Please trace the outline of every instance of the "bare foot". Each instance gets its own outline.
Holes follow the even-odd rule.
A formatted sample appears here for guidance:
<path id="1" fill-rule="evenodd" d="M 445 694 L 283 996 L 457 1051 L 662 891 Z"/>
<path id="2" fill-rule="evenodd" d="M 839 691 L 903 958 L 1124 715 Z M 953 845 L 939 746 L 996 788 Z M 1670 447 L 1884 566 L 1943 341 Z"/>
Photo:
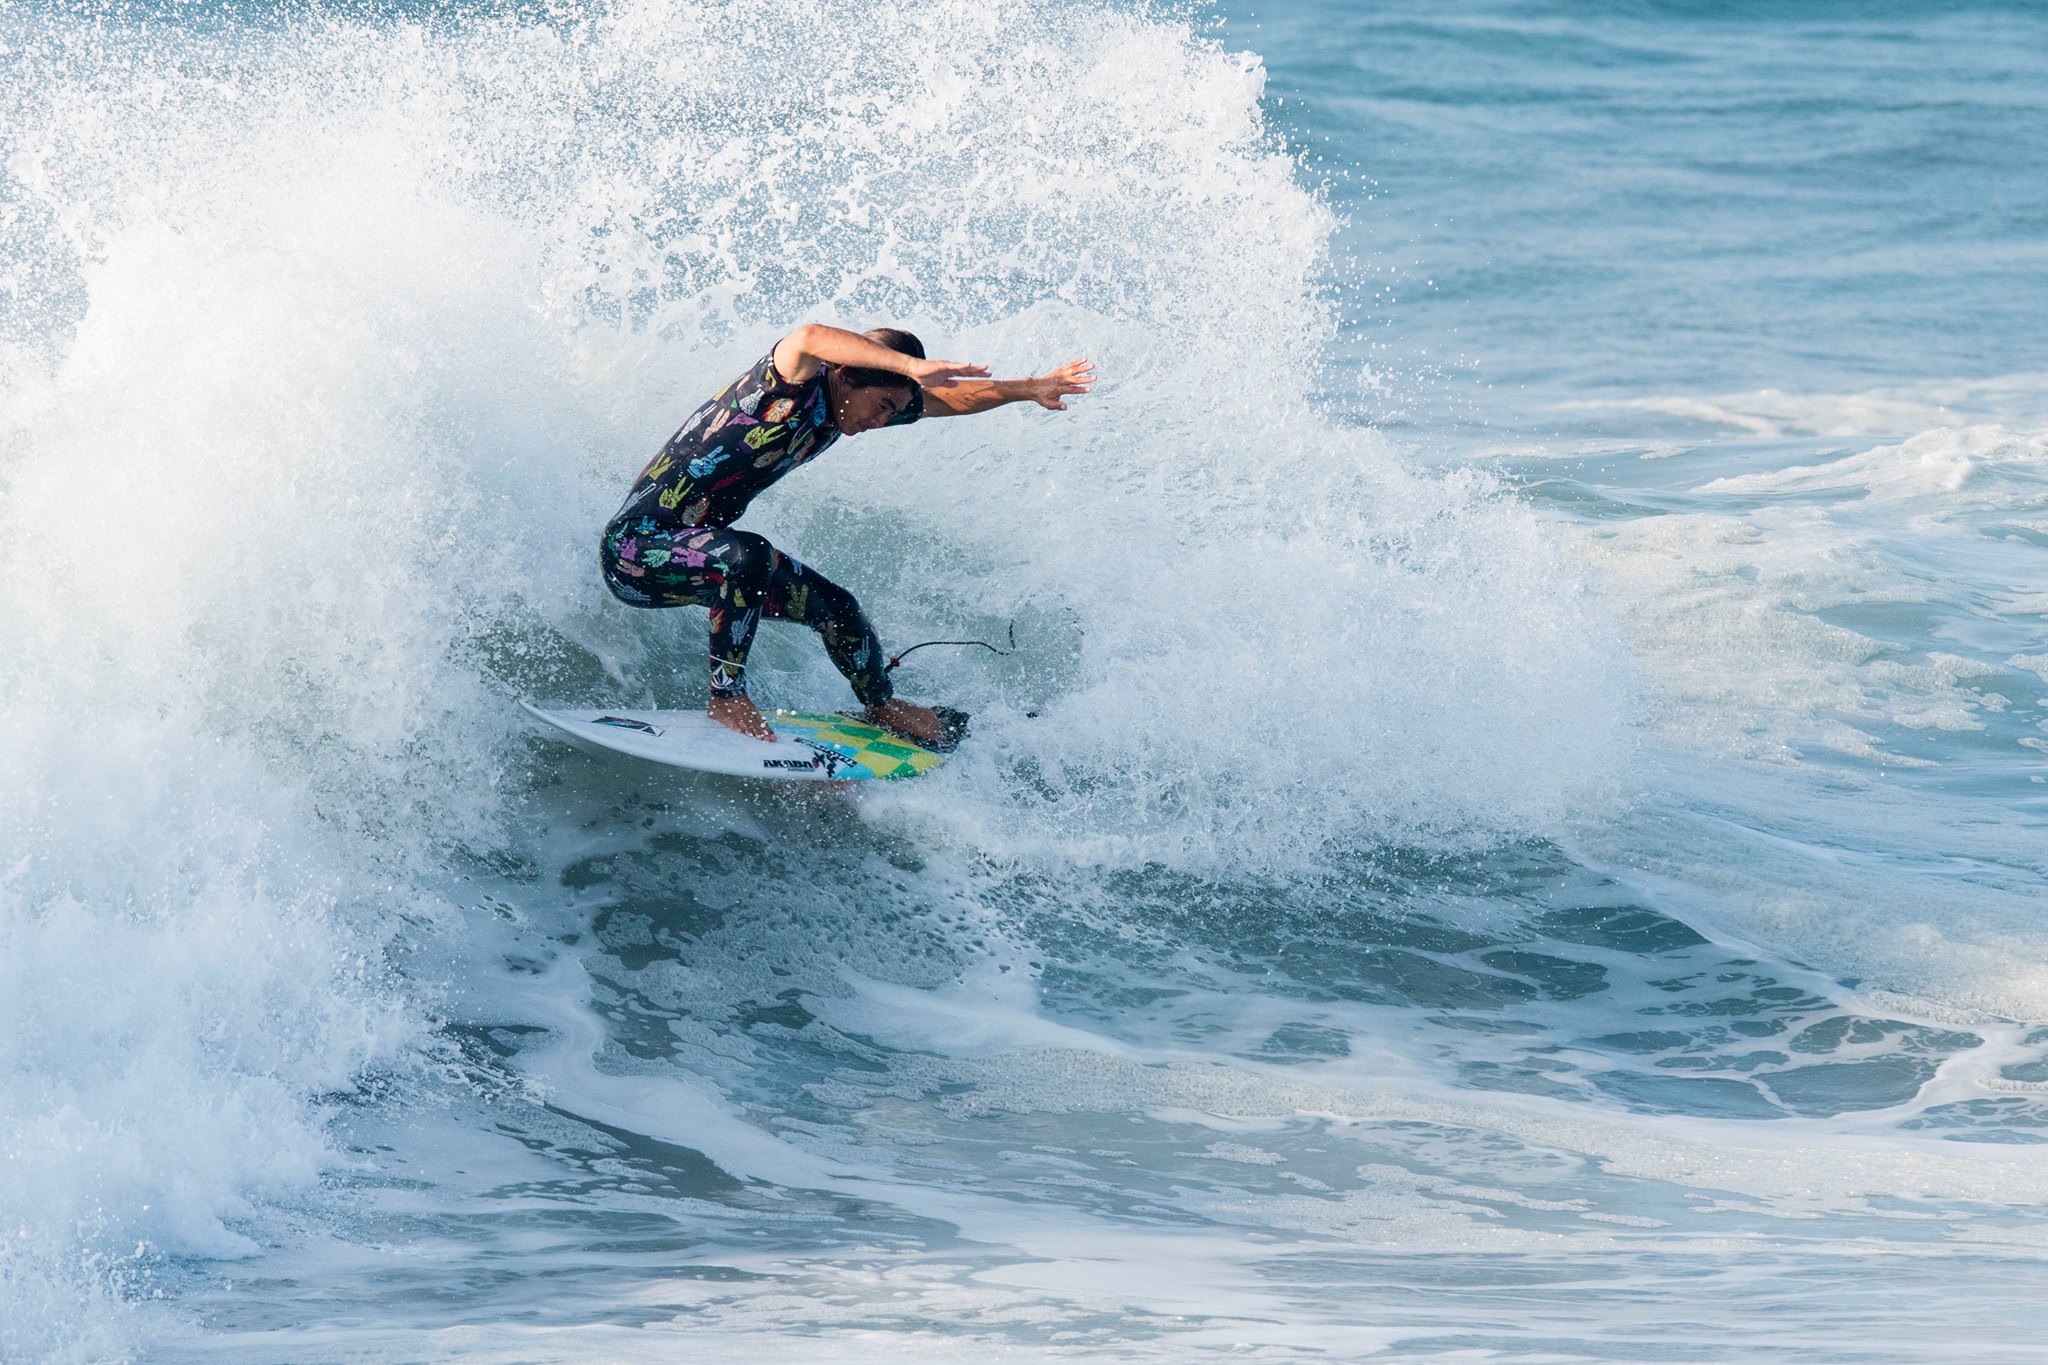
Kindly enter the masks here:
<path id="1" fill-rule="evenodd" d="M 944 724 L 935 712 L 929 708 L 898 698 L 878 706 L 871 706 L 863 713 L 869 722 L 924 743 L 934 743 L 943 740 L 945 733 Z"/>
<path id="2" fill-rule="evenodd" d="M 775 742 L 777 737 L 760 712 L 746 695 L 735 696 L 712 696 L 708 705 L 708 713 L 712 719 L 741 734 L 763 741 Z"/>

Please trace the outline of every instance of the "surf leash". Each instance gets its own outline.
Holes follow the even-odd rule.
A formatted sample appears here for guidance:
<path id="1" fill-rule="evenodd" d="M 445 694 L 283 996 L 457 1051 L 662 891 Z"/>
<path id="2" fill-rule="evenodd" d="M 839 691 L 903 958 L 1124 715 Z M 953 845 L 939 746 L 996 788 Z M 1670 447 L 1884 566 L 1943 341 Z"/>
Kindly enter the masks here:
<path id="1" fill-rule="evenodd" d="M 931 640 L 914 645 L 889 658 L 884 672 L 892 672 L 911 654 L 920 649 L 936 646 L 980 647 L 1003 657 L 1016 651 L 1013 620 L 1009 625 L 1007 638 L 1008 648 L 998 647 L 989 642 L 981 640 Z"/>

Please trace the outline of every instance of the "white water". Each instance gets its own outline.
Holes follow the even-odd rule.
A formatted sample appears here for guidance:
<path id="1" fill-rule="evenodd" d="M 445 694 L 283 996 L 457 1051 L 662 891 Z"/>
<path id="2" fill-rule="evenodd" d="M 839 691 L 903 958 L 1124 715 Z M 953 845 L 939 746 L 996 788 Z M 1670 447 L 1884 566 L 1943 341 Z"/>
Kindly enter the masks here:
<path id="1" fill-rule="evenodd" d="M 1364 1350 L 1430 1333 L 1473 1350 L 1641 1351 L 1674 1301 L 1713 1339 L 1762 1340 L 1718 1299 L 1760 1295 L 1775 1339 L 1827 1350 L 1837 1265 L 1870 1246 L 1929 1270 L 1898 1340 L 2020 1339 L 1996 1289 L 2034 1274 L 2039 1227 L 2000 1208 L 2041 1197 L 2025 1112 L 1959 1116 L 2033 1087 L 2047 956 L 2037 921 L 2040 576 L 1995 533 L 2040 536 L 2041 436 L 1966 387 L 1909 442 L 1854 436 L 1907 399 L 1825 413 L 1721 396 L 1713 410 L 1849 443 L 1749 466 L 1623 441 L 1553 500 L 1529 461 L 1439 468 L 1308 398 L 1353 299 L 1321 285 L 1334 218 L 1261 119 L 1262 67 L 1177 17 L 1090 6 L 829 5 L 788 26 L 743 8 L 626 3 L 553 16 L 120 23 L 21 14 L 6 20 L 0 629 L 0 1357 L 618 1358 L 690 1346 L 713 1357 L 927 1354 Z M 567 757 L 520 722 L 516 695 L 694 705 L 702 618 L 621 611 L 595 580 L 594 535 L 634 470 L 680 415 L 799 320 L 894 321 L 1007 374 L 1090 354 L 1107 382 L 1067 416 L 1020 410 L 847 444 L 763 501 L 746 522 L 856 589 L 891 641 L 1018 630 L 1020 654 L 906 668 L 902 684 L 975 711 L 976 740 L 936 779 L 845 807 L 792 804 Z M 804 632 L 767 632 L 756 656 L 763 695 L 810 703 L 841 686 Z M 1580 514 L 1654 476 L 1667 516 Z M 1478 1253 L 1521 1259 L 1492 1282 L 1429 1269 Z M 1727 1025 L 1784 1017 L 1790 1053 Z M 2004 1145 L 1946 1142 L 1944 1125 L 1996 1128 Z M 1941 743 L 1985 745 L 1959 784 Z"/>

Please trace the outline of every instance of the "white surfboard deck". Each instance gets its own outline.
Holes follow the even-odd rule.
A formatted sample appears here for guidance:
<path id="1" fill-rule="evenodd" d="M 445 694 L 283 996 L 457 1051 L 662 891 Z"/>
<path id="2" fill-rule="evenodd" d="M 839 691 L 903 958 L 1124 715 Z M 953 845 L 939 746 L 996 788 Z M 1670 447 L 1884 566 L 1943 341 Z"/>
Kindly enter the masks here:
<path id="1" fill-rule="evenodd" d="M 779 739 L 773 744 L 739 734 L 714 720 L 705 711 L 550 708 L 522 700 L 521 707 L 585 749 L 621 754 L 661 764 L 715 774 L 779 780 L 834 782 L 894 779 L 919 775 L 943 763 L 944 756 L 875 726 L 839 713 L 763 712 Z"/>

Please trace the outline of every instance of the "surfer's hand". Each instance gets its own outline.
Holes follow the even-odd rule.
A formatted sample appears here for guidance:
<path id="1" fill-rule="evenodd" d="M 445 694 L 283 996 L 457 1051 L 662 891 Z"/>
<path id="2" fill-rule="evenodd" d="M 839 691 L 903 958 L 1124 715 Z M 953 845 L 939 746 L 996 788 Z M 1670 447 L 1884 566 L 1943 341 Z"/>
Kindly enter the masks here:
<path id="1" fill-rule="evenodd" d="M 987 378 L 990 372 L 985 365 L 945 360 L 912 360 L 905 365 L 905 373 L 923 387 L 944 387 L 963 379 Z"/>
<path id="2" fill-rule="evenodd" d="M 1093 362 L 1084 358 L 1066 364 L 1044 376 L 1027 381 L 1030 387 L 1029 396 L 1043 407 L 1052 410 L 1066 410 L 1065 396 L 1089 393 L 1096 377 Z"/>

